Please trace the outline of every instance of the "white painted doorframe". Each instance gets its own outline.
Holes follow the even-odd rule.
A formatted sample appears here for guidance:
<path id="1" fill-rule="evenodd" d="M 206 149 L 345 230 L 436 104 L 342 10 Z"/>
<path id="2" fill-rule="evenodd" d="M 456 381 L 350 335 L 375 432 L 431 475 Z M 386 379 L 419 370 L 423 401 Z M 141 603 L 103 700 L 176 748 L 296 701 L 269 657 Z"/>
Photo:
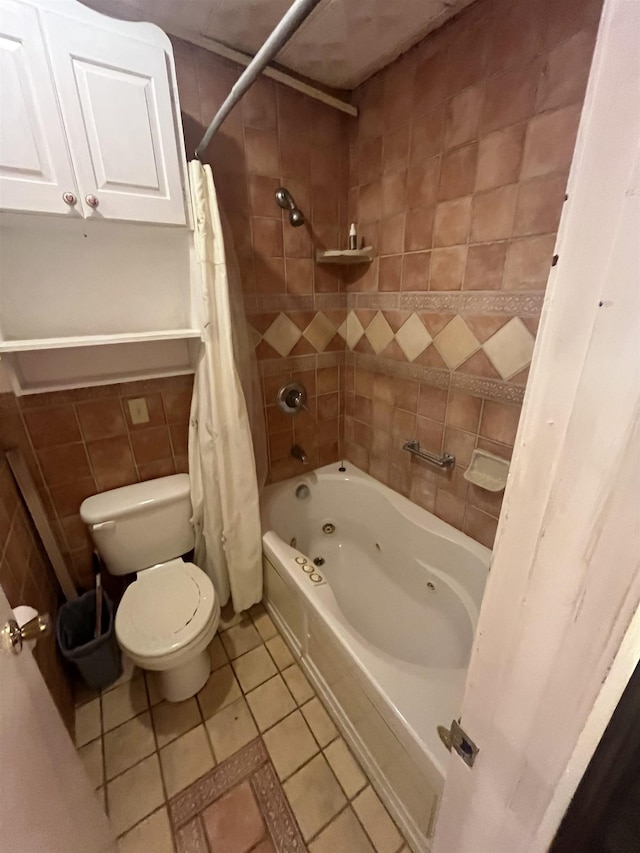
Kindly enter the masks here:
<path id="1" fill-rule="evenodd" d="M 606 0 L 556 248 L 560 260 L 551 273 L 494 554 L 462 705 L 462 725 L 481 750 L 472 770 L 452 754 L 433 847 L 434 853 L 542 853 L 547 850 L 577 785 L 640 655 L 640 248 L 640 0 Z"/>

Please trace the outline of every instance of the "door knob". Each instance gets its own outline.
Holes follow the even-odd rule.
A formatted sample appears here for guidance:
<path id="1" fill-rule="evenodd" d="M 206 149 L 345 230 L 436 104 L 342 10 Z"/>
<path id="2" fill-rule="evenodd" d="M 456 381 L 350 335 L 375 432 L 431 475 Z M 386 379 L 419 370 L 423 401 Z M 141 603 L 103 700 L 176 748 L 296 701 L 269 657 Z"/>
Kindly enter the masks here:
<path id="1" fill-rule="evenodd" d="M 9 619 L 1 631 L 3 644 L 7 644 L 15 654 L 20 654 L 24 642 L 31 640 L 36 640 L 50 633 L 51 627 L 51 621 L 48 614 L 39 614 L 21 627 L 18 624 L 15 619 Z"/>
<path id="2" fill-rule="evenodd" d="M 75 194 L 71 192 L 64 192 L 62 197 L 63 197 L 64 202 L 70 206 L 74 206 L 77 202 L 77 198 Z"/>
<path id="3" fill-rule="evenodd" d="M 94 209 L 98 207 L 99 203 L 99 199 L 95 195 L 89 194 L 84 198 L 87 204 Z"/>

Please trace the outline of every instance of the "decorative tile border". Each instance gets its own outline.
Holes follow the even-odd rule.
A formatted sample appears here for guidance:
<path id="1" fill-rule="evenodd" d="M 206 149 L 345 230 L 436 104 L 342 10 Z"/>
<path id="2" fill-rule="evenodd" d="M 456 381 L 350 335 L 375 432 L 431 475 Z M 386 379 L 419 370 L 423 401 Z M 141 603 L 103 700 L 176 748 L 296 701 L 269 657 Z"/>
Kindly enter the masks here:
<path id="1" fill-rule="evenodd" d="M 198 815 L 201 811 L 268 761 L 268 755 L 261 739 L 257 738 L 206 775 L 194 783 L 169 802 L 169 814 L 175 828 L 180 827 Z"/>
<path id="2" fill-rule="evenodd" d="M 262 376 L 267 376 L 289 371 L 294 371 L 299 372 L 329 367 L 340 366 L 344 364 L 345 351 L 332 351 L 328 352 L 308 355 L 294 356 L 264 360 L 258 362 L 259 369 Z"/>
<path id="3" fill-rule="evenodd" d="M 541 313 L 545 294 L 541 292 L 519 292 L 513 293 L 500 291 L 502 292 L 479 292 L 461 293 L 459 313 L 480 314 L 494 314 L 524 317 L 538 317 Z"/>
<path id="4" fill-rule="evenodd" d="M 459 314 L 449 315 L 413 312 L 409 314 L 400 313 L 400 319 L 394 312 L 364 311 L 350 310 L 345 323 L 337 332 L 345 339 L 349 350 L 374 354 L 379 357 L 393 359 L 446 370 L 458 370 L 489 379 L 511 382 L 529 366 L 534 347 L 534 329 L 528 327 L 523 319 L 506 315 L 495 317 L 465 315 Z"/>
<path id="5" fill-rule="evenodd" d="M 309 300 L 295 298 L 296 311 L 287 309 L 291 297 L 284 295 L 263 298 L 259 307 L 266 309 L 250 325 L 253 340 L 261 361 L 288 357 L 294 350 L 340 351 L 346 342 L 346 349 L 373 351 L 377 356 L 398 358 L 453 370 L 464 369 L 464 364 L 475 355 L 472 374 L 509 383 L 530 364 L 538 320 L 545 296 L 542 292 L 465 292 L 417 293 L 393 294 L 370 293 L 345 295 L 333 294 L 318 297 L 323 306 L 300 310 L 301 306 L 310 306 Z M 328 307 L 339 302 L 339 309 Z M 434 349 L 426 352 L 433 343 Z M 274 311 L 279 306 L 285 310 Z"/>
<path id="6" fill-rule="evenodd" d="M 317 311 L 347 308 L 347 293 L 321 293 L 319 294 L 281 294 L 251 295 L 245 296 L 244 304 L 247 316 L 251 316 L 256 314 L 304 311 Z"/>
<path id="7" fill-rule="evenodd" d="M 247 317 L 257 313 L 257 305 L 256 301 L 257 297 L 255 295 L 243 294 L 243 300 L 244 312 Z"/>
<path id="8" fill-rule="evenodd" d="M 443 313 L 459 313 L 460 296 L 460 292 L 421 292 L 419 293 L 401 293 L 399 306 L 401 310 L 419 311 Z"/>
<path id="9" fill-rule="evenodd" d="M 306 848 L 295 820 L 274 769 L 271 764 L 264 764 L 251 778 L 251 785 L 258 801 L 264 818 L 278 853 L 303 853 Z"/>
<path id="10" fill-rule="evenodd" d="M 506 402 L 519 403 L 523 402 L 525 387 L 474 376 L 455 372 L 451 374 L 451 388 L 462 391 L 474 396 L 493 399 Z"/>
<path id="11" fill-rule="evenodd" d="M 450 384 L 450 371 L 384 358 L 378 356 L 353 352 L 346 352 L 345 363 L 356 366 L 364 370 L 381 373 L 395 378 L 412 379 L 440 388 L 447 390 Z"/>
<path id="12" fill-rule="evenodd" d="M 277 853 L 306 853 L 307 849 L 285 795 L 261 738 L 257 738 L 171 800 L 169 804 L 169 814 L 173 825 L 179 853 L 208 853 L 209 849 L 200 815 L 202 811 L 244 780 L 248 778 Z"/>
<path id="13" fill-rule="evenodd" d="M 272 294 L 274 295 L 260 295 L 253 297 L 255 310 L 251 312 L 247 309 L 247 313 L 274 313 L 280 312 L 307 311 L 314 310 L 314 306 L 313 295 Z"/>
<path id="14" fill-rule="evenodd" d="M 397 310 L 442 313 L 482 314 L 527 317 L 539 317 L 545 296 L 543 291 L 519 292 L 489 291 L 465 292 L 456 291 L 426 292 L 416 292 L 384 293 L 352 293 L 348 295 L 347 303 L 350 310 L 358 309 L 381 310 Z"/>
<path id="15" fill-rule="evenodd" d="M 178 853 L 209 853 L 209 848 L 201 821 L 199 817 L 196 817 L 176 831 L 175 837 Z"/>
<path id="16" fill-rule="evenodd" d="M 314 294 L 314 306 L 316 310 L 346 309 L 347 303 L 347 293 L 330 293 L 328 294 Z"/>
<path id="17" fill-rule="evenodd" d="M 347 303 L 349 309 L 366 309 L 395 310 L 399 309 L 400 293 L 352 293 L 348 294 Z"/>
<path id="18" fill-rule="evenodd" d="M 542 292 L 507 293 L 503 292 L 390 293 L 371 293 L 349 294 L 346 314 L 317 311 L 303 317 L 304 324 L 296 325 L 283 311 L 267 319 L 269 326 L 261 332 L 255 329 L 256 345 L 268 344 L 272 355 L 259 360 L 261 375 L 266 376 L 286 371 L 301 371 L 344 364 L 345 353 L 358 353 L 359 363 L 371 370 L 383 369 L 390 375 L 412 378 L 442 388 L 456 387 L 476 396 L 521 403 L 524 391 L 522 379 L 532 356 L 538 317 L 545 297 Z M 308 348 L 316 348 L 316 354 L 293 356 L 289 354 L 303 339 Z"/>
<path id="19" fill-rule="evenodd" d="M 381 373 L 396 378 L 416 380 L 446 390 L 453 388 L 477 397 L 493 399 L 506 402 L 521 403 L 524 396 L 524 387 L 505 382 L 473 376 L 466 374 L 418 365 L 355 352 L 346 352 L 345 363 L 368 371 Z"/>

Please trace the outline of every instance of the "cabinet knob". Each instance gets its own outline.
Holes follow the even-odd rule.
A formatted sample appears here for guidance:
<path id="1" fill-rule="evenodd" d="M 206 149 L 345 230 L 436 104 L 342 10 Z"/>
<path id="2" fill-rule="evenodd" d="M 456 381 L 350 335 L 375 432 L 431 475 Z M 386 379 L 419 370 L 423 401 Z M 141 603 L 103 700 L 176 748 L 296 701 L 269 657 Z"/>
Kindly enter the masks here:
<path id="1" fill-rule="evenodd" d="M 64 202 L 70 206 L 74 206 L 77 202 L 77 198 L 75 194 L 71 192 L 64 192 L 62 196 Z"/>
<path id="2" fill-rule="evenodd" d="M 99 199 L 95 195 L 89 194 L 84 198 L 87 204 L 94 209 L 98 207 L 99 203 Z"/>

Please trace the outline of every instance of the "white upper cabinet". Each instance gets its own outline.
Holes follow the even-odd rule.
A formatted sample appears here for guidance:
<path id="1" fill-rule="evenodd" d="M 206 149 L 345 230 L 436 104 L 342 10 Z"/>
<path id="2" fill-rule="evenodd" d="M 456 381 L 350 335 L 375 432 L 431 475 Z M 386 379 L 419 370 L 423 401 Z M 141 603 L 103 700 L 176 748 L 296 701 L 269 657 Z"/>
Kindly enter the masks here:
<path id="1" fill-rule="evenodd" d="M 146 43 L 106 30 L 99 31 L 85 22 L 45 12 L 43 18 L 48 46 L 71 153 L 82 196 L 81 201 L 85 214 L 108 218 L 185 224 L 185 211 L 166 53 L 161 46 Z"/>
<path id="2" fill-rule="evenodd" d="M 77 197 L 77 189 L 47 58 L 36 8 L 11 0 L 3 0 L 0 4 L 0 206 L 5 209 L 52 213 L 71 213 L 75 208 L 64 201 L 63 195 L 70 192 L 69 201 Z"/>
<path id="3" fill-rule="evenodd" d="M 2 98 L 10 106 L 0 114 L 3 141 L 2 172 L 3 180 L 14 157 L 19 163 L 10 193 L 0 184 L 0 208 L 54 213 L 69 209 L 63 198 L 65 179 L 71 175 L 71 191 L 77 196 L 76 215 L 94 219 L 109 219 L 184 225 L 186 221 L 184 186 L 186 171 L 169 41 L 156 27 L 110 20 L 70 0 L 29 0 L 22 2 L 1 0 L 3 57 L 10 57 L 9 44 L 18 44 L 35 69 L 30 77 L 39 99 L 51 107 L 45 114 L 16 70 L 3 81 Z M 52 160 L 51 149 L 67 168 L 66 175 L 56 159 L 53 168 L 55 184 L 44 184 L 53 197 L 33 190 L 31 204 L 24 203 L 33 169 Z M 15 9 L 15 19 L 27 33 L 21 44 L 5 32 L 4 6 Z M 48 136 L 53 124 L 60 139 L 60 152 Z M 43 155 L 35 157 L 42 147 L 41 136 L 50 142 Z"/>

